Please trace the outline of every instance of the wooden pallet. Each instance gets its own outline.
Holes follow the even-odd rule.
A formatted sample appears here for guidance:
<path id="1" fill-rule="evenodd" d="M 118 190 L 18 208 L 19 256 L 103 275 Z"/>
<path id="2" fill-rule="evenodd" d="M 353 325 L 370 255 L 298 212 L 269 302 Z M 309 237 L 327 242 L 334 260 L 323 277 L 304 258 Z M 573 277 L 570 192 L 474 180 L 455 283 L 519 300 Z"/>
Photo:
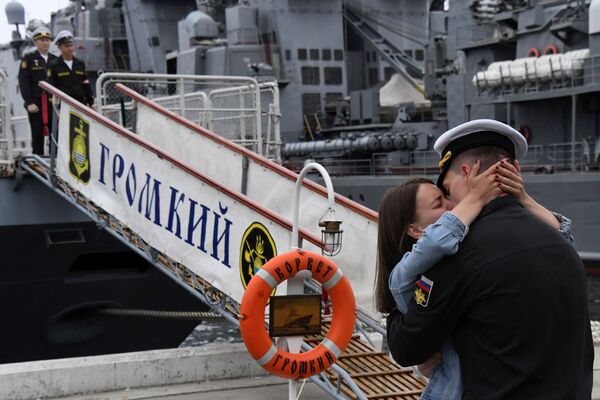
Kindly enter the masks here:
<path id="1" fill-rule="evenodd" d="M 396 363 L 385 353 L 376 350 L 368 343 L 361 339 L 359 335 L 354 335 L 343 354 L 335 362 L 348 373 L 354 382 L 363 392 L 368 399 L 418 400 L 424 387 L 425 383 L 413 373 L 411 369 L 401 367 Z M 313 347 L 320 343 L 330 326 L 330 321 L 324 321 L 322 325 L 322 336 L 305 336 L 305 342 Z M 339 390 L 347 397 L 351 399 L 358 398 L 344 382 Z M 333 382 L 337 382 L 338 374 L 330 368 L 326 373 Z"/>

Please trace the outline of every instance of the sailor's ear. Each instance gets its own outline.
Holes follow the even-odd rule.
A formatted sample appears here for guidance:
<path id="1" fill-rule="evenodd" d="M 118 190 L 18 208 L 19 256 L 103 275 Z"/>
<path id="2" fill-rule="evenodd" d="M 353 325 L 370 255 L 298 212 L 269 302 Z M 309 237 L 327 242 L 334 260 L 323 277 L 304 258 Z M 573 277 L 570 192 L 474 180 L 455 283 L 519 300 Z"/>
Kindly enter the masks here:
<path id="1" fill-rule="evenodd" d="M 474 166 L 464 163 L 462 165 L 461 163 L 460 169 L 461 175 L 465 177 L 469 176 L 470 173 L 473 167 Z"/>
<path id="2" fill-rule="evenodd" d="M 417 240 L 423 235 L 423 231 L 415 224 L 410 224 L 407 229 L 407 234 L 414 239 Z"/>

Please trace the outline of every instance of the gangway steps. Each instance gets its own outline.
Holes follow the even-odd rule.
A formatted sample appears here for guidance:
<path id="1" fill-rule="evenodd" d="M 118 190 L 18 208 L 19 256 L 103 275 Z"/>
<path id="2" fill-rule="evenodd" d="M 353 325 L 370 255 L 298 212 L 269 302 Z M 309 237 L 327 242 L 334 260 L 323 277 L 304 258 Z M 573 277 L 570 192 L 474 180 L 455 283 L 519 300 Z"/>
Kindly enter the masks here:
<path id="1" fill-rule="evenodd" d="M 353 335 L 351 341 L 343 354 L 337 359 L 336 364 L 344 369 L 368 399 L 396 399 L 400 400 L 411 399 L 418 400 L 425 385 L 420 379 L 416 377 L 411 369 L 402 367 L 395 363 L 387 354 L 377 350 L 358 335 Z M 314 348 L 326 334 L 330 326 L 330 321 L 324 321 L 322 328 L 322 336 L 307 336 L 304 341 Z M 342 381 L 340 390 L 346 396 L 352 399 L 357 398 L 353 391 Z M 338 378 L 336 372 L 329 369 L 326 373 L 330 380 L 334 381 Z"/>
<path id="2" fill-rule="evenodd" d="M 238 324 L 239 305 L 204 279 L 191 271 L 185 266 L 153 248 L 139 235 L 58 177 L 51 175 L 48 162 L 36 156 L 27 157 L 19 163 L 19 167 L 44 183 L 93 219 L 100 227 L 105 229 L 138 253 L 142 255 L 211 307 L 213 311 L 218 313 L 234 324 Z M 322 374 L 330 381 L 326 384 L 318 375 L 310 379 L 336 398 L 366 399 L 418 399 L 425 384 L 413 374 L 411 369 L 403 368 L 393 362 L 387 354 L 379 351 L 363 340 L 360 335 L 354 335 L 344 353 L 339 357 L 334 366 Z M 322 340 L 322 336 L 307 336 L 304 341 L 309 347 L 314 347 Z M 330 321 L 325 321 L 321 328 L 323 337 L 330 327 Z M 338 382 L 337 389 L 331 382 Z M 361 393 L 350 386 L 358 387 Z"/>

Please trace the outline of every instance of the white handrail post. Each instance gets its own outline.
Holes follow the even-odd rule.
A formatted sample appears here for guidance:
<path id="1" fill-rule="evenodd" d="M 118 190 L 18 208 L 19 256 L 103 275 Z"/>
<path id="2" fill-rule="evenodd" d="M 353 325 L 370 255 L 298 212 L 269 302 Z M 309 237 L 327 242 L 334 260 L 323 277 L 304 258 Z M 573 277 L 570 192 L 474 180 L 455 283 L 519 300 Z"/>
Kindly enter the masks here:
<path id="1" fill-rule="evenodd" d="M 302 170 L 298 176 L 295 184 L 292 232 L 290 246 L 290 250 L 300 249 L 299 236 L 299 210 L 300 196 L 303 180 L 310 171 L 317 170 L 322 176 L 325 182 L 328 195 L 328 211 L 333 212 L 335 200 L 333 186 L 329 174 L 323 166 L 317 163 L 308 163 Z M 287 280 L 287 295 L 299 294 L 303 294 L 304 290 L 304 281 L 306 277 L 310 277 L 310 272 L 306 271 L 301 271 L 294 277 Z M 299 353 L 303 339 L 302 337 L 290 337 L 286 339 L 289 352 Z M 289 379 L 289 400 L 295 400 L 297 393 L 295 380 Z M 306 275 L 302 272 L 309 272 Z"/>

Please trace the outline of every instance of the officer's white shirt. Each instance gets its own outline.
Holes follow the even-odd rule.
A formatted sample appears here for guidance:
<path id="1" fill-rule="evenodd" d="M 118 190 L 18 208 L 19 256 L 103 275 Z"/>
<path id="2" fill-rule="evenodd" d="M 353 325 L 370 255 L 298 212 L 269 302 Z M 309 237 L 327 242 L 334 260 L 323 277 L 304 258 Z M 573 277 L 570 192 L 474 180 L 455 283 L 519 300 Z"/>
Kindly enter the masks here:
<path id="1" fill-rule="evenodd" d="M 41 56 L 44 60 L 46 64 L 48 61 L 48 55 L 47 53 L 45 54 L 40 53 Z"/>
<path id="2" fill-rule="evenodd" d="M 69 68 L 70 69 L 72 70 L 73 60 L 64 60 L 65 63 Z"/>

